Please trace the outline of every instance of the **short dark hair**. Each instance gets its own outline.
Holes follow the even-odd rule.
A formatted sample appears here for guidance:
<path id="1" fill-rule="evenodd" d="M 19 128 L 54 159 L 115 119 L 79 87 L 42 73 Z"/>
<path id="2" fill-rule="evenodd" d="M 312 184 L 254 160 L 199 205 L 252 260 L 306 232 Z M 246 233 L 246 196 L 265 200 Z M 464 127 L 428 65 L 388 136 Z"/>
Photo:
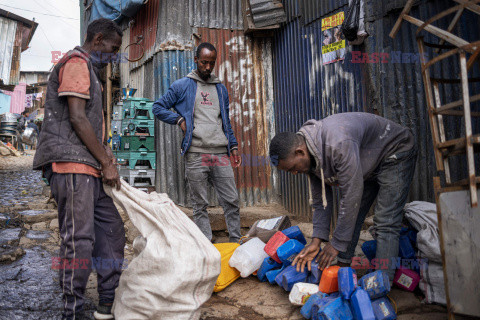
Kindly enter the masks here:
<path id="1" fill-rule="evenodd" d="M 87 27 L 87 31 L 86 42 L 91 42 L 96 34 L 101 33 L 107 38 L 112 39 L 115 33 L 122 37 L 123 33 L 122 29 L 113 21 L 105 18 L 101 18 L 91 22 Z"/>
<path id="2" fill-rule="evenodd" d="M 272 140 L 270 144 L 270 149 L 269 154 L 271 159 L 277 159 L 276 163 L 273 164 L 278 166 L 278 161 L 283 160 L 289 157 L 293 152 L 296 147 L 302 144 L 304 140 L 303 137 L 298 134 L 291 132 L 284 132 L 276 135 Z"/>
<path id="3" fill-rule="evenodd" d="M 201 51 L 205 48 L 211 51 L 213 51 L 217 52 L 217 51 L 214 45 L 210 43 L 206 42 L 202 43 L 197 47 L 196 53 L 196 57 L 199 58 L 200 56 Z"/>

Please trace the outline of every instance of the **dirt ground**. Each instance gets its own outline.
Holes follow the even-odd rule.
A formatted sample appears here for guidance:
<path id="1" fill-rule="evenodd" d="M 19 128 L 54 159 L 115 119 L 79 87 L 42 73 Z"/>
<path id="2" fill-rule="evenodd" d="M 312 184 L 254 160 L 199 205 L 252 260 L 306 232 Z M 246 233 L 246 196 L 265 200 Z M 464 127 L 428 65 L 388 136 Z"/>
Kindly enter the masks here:
<path id="1" fill-rule="evenodd" d="M 54 204 L 42 179 L 39 172 L 32 171 L 33 151 L 28 151 L 23 157 L 0 157 L 0 311 L 0 320 L 29 319 L 59 319 L 61 311 L 61 292 L 58 282 L 58 272 L 51 268 L 53 258 L 57 253 L 59 242 L 57 213 Z M 264 319 L 302 319 L 298 307 L 291 305 L 288 299 L 288 294 L 279 287 L 259 282 L 254 276 L 238 280 L 221 292 L 213 294 L 209 301 L 201 307 L 201 318 L 214 320 L 231 319 L 259 320 Z M 422 304 L 420 294 L 393 289 L 390 295 L 397 307 L 398 319 L 405 320 L 447 319 L 446 310 L 443 306 L 428 305 Z M 287 213 L 277 206 L 258 208 L 246 208 L 242 210 L 242 227 L 247 227 L 259 217 L 276 216 Z M 96 289 L 96 273 L 91 274 L 87 287 L 85 309 L 92 315 L 98 300 Z M 229 238 L 225 238 L 223 215 L 219 209 L 211 210 L 213 228 L 217 237 L 217 242 L 224 242 Z M 124 213 L 127 235 L 127 244 L 125 248 L 125 256 L 130 262 L 133 257 L 132 242 L 138 233 Z M 311 235 L 312 227 L 311 223 L 298 223 L 307 238 Z M 369 239 L 369 234 L 362 233 L 360 244 Z M 358 246 L 357 255 L 362 254 Z M 190 210 L 184 210 L 188 215 Z"/>

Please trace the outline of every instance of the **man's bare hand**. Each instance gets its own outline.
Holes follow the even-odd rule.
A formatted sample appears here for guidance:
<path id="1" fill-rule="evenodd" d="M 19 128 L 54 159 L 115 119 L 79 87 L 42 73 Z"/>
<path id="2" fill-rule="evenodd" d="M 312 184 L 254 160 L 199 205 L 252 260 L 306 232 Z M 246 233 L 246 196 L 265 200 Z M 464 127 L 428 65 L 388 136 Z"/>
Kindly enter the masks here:
<path id="1" fill-rule="evenodd" d="M 232 167 L 235 168 L 240 166 L 242 162 L 241 156 L 239 154 L 237 149 L 236 149 L 231 152 L 231 159 Z"/>
<path id="2" fill-rule="evenodd" d="M 319 268 L 322 270 L 330 266 L 331 262 L 336 258 L 339 252 L 339 251 L 334 248 L 329 242 L 324 248 L 320 254 L 318 258 L 319 260 Z"/>
<path id="3" fill-rule="evenodd" d="M 306 264 L 309 271 L 311 271 L 311 263 L 313 260 L 317 255 L 320 250 L 321 240 L 317 238 L 314 238 L 311 243 L 304 248 L 295 258 L 292 263 L 292 267 L 293 266 L 297 265 L 297 269 L 296 267 L 297 272 L 303 271 L 305 267 Z"/>
<path id="4" fill-rule="evenodd" d="M 112 158 L 110 162 L 106 165 L 102 165 L 102 177 L 103 183 L 104 183 L 112 187 L 116 187 L 117 190 L 120 190 L 121 186 L 120 177 L 117 168 L 115 164 L 114 158 Z"/>
<path id="5" fill-rule="evenodd" d="M 183 132 L 184 137 L 186 133 L 186 121 L 184 121 L 186 120 L 182 121 L 180 125 L 179 125 Z"/>

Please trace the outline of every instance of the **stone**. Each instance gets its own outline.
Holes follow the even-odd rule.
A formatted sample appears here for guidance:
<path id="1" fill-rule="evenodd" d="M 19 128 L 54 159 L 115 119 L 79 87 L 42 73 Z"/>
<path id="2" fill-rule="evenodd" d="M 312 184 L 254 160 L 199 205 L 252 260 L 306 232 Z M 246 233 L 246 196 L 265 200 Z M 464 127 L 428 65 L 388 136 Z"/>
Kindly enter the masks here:
<path id="1" fill-rule="evenodd" d="M 59 229 L 59 225 L 58 218 L 56 219 L 54 219 L 50 221 L 49 228 L 53 230 L 55 230 Z"/>
<path id="2" fill-rule="evenodd" d="M 32 224 L 40 222 L 50 221 L 58 216 L 58 212 L 54 210 L 25 210 L 20 212 L 19 211 L 19 215 L 22 220 L 26 223 Z"/>
<path id="3" fill-rule="evenodd" d="M 25 236 L 27 238 L 32 240 L 43 241 L 48 239 L 49 237 L 50 239 L 50 231 L 32 230 L 28 230 Z"/>
<path id="4" fill-rule="evenodd" d="M 368 227 L 367 228 L 374 225 L 373 217 L 375 216 L 372 215 L 368 217 L 367 217 L 364 222 L 364 226 Z"/>
<path id="5" fill-rule="evenodd" d="M 47 228 L 47 222 L 40 222 L 38 223 L 32 224 L 30 227 L 31 230 L 46 230 Z"/>
<path id="6" fill-rule="evenodd" d="M 48 198 L 52 197 L 51 196 L 51 190 L 50 186 L 46 185 L 44 187 L 43 185 L 42 191 L 42 195 Z"/>
<path id="7" fill-rule="evenodd" d="M 18 247 L 5 246 L 4 248 L 0 246 L 0 263 L 11 262 L 15 261 L 21 257 L 25 254 L 25 252 L 22 248 Z"/>
<path id="8" fill-rule="evenodd" d="M 137 236 L 141 236 L 141 234 L 138 230 L 133 224 L 130 220 L 129 220 L 125 222 L 125 226 L 126 238 L 128 243 L 132 244 L 134 240 Z"/>
<path id="9" fill-rule="evenodd" d="M 19 240 L 22 229 L 20 228 L 6 228 L 8 229 L 4 229 L 0 230 L 0 245 L 9 245 L 13 244 Z"/>

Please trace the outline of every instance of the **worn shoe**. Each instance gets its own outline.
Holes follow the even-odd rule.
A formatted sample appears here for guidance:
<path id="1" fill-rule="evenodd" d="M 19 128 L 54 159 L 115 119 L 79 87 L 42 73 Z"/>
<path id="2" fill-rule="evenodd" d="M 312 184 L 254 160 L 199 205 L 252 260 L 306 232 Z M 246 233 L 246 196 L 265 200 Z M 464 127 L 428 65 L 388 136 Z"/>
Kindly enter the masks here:
<path id="1" fill-rule="evenodd" d="M 114 317 L 112 313 L 111 314 L 112 304 L 99 304 L 94 314 L 94 318 L 97 320 L 103 320 L 114 319 Z"/>

